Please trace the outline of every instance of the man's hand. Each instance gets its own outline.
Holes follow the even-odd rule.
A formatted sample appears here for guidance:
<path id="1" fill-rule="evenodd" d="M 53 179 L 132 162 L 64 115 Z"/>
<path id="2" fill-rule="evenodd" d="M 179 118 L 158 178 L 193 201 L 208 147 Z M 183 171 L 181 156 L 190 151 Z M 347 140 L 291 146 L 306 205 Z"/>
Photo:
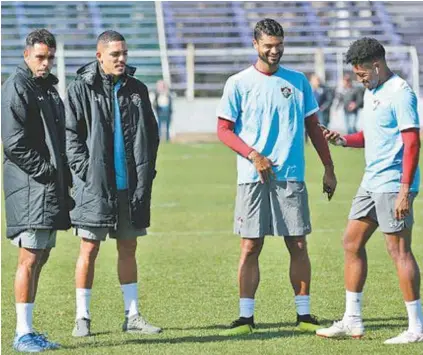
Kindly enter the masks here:
<path id="1" fill-rule="evenodd" d="M 401 220 L 405 218 L 410 212 L 410 202 L 409 185 L 407 184 L 401 184 L 401 187 L 396 200 L 395 203 L 395 217 L 397 220 Z"/>
<path id="2" fill-rule="evenodd" d="M 354 111 L 357 107 L 357 103 L 354 101 L 353 101 L 349 103 L 347 109 L 350 112 Z"/>
<path id="3" fill-rule="evenodd" d="M 335 131 L 330 130 L 326 127 L 322 125 L 320 125 L 321 130 L 322 128 L 324 138 L 330 143 L 333 145 L 340 146 L 344 146 L 346 145 L 346 141 L 341 135 L 341 134 Z"/>
<path id="4" fill-rule="evenodd" d="M 258 151 L 253 150 L 248 156 L 248 159 L 252 162 L 258 173 L 260 177 L 260 180 L 262 184 L 268 181 L 270 181 L 271 178 L 275 178 L 275 175 L 272 169 L 273 164 L 272 164 L 271 160 L 257 152 Z"/>
<path id="5" fill-rule="evenodd" d="M 329 201 L 330 201 L 334 194 L 336 189 L 337 183 L 337 181 L 333 166 L 326 166 L 325 168 L 325 172 L 323 178 L 323 193 L 326 193 Z"/>

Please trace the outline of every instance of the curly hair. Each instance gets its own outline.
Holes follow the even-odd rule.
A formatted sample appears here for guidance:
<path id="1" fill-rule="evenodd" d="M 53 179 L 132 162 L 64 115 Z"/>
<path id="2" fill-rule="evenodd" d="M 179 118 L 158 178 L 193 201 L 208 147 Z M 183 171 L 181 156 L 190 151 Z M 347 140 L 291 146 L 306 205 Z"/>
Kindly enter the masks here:
<path id="1" fill-rule="evenodd" d="M 380 42 L 373 38 L 364 37 L 352 43 L 349 48 L 346 55 L 346 62 L 347 64 L 351 63 L 353 65 L 359 65 L 370 62 L 374 60 L 385 59 L 385 51 L 384 47 L 380 43 Z"/>
<path id="2" fill-rule="evenodd" d="M 269 18 L 265 18 L 257 23 L 254 29 L 254 38 L 256 41 L 260 39 L 261 38 L 263 34 L 265 34 L 269 36 L 284 37 L 284 31 L 282 27 L 278 22 L 274 20 Z"/>
<path id="3" fill-rule="evenodd" d="M 28 34 L 26 38 L 26 46 L 28 47 L 32 47 L 36 44 L 38 43 L 42 43 L 46 45 L 50 48 L 56 49 L 56 41 L 54 35 L 47 30 L 45 29 L 37 29 Z"/>

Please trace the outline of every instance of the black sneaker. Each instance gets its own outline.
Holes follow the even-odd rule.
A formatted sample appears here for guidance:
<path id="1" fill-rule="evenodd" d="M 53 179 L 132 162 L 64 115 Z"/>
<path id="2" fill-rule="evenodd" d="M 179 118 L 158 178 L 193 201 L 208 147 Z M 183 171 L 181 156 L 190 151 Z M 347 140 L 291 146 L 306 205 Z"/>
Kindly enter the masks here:
<path id="1" fill-rule="evenodd" d="M 246 317 L 241 317 L 231 323 L 228 329 L 222 332 L 221 335 L 228 336 L 244 335 L 251 334 L 255 328 L 254 317 L 252 316 L 253 317 L 245 318 Z"/>
<path id="2" fill-rule="evenodd" d="M 321 328 L 320 324 L 316 316 L 308 314 L 304 315 L 301 315 L 297 314 L 296 330 L 302 331 L 305 332 L 315 332 L 316 330 Z"/>

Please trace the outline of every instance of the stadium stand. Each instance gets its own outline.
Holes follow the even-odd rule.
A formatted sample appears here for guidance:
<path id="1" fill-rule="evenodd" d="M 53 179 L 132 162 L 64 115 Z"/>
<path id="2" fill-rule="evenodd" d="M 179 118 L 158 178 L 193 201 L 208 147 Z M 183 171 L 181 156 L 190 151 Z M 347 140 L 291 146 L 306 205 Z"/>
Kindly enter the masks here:
<path id="1" fill-rule="evenodd" d="M 394 27 L 395 32 L 399 35 L 401 43 L 415 46 L 419 55 L 420 67 L 420 86 L 423 87 L 423 69 L 422 65 L 423 61 L 423 40 L 422 36 L 423 30 L 423 2 L 411 2 L 404 1 L 400 2 L 384 2 L 385 12 L 386 10 L 386 16 L 389 16 L 390 20 Z"/>
<path id="2" fill-rule="evenodd" d="M 419 52 L 420 59 L 423 60 L 422 18 L 423 2 L 361 2 L 343 1 L 339 2 L 321 1 L 315 2 L 243 1 L 239 2 L 223 1 L 163 1 L 162 1 L 167 49 L 185 49 L 190 42 L 198 49 L 251 48 L 252 29 L 257 21 L 265 17 L 271 17 L 281 22 L 285 29 L 287 50 L 282 62 L 286 65 L 309 74 L 314 71 L 315 56 L 311 54 L 288 54 L 290 47 L 310 48 L 315 47 L 346 47 L 354 40 L 363 36 L 373 36 L 386 45 L 415 45 Z M 21 60 L 24 38 L 30 30 L 42 27 L 49 29 L 65 44 L 65 50 L 86 51 L 92 55 L 66 57 L 66 76 L 69 81 L 78 67 L 93 58 L 96 35 L 107 29 L 116 29 L 126 37 L 130 50 L 159 49 L 155 5 L 153 1 L 139 2 L 124 1 L 120 2 L 91 1 L 75 2 L 37 2 L 7 1 L 1 3 L 2 13 L 2 82 Z M 196 96 L 219 96 L 226 78 L 230 75 L 246 67 L 254 61 L 255 56 L 237 55 L 209 56 L 195 57 L 195 84 Z M 163 75 L 160 57 L 130 57 L 129 63 L 138 67 L 137 76 L 151 87 Z M 186 89 L 186 72 L 185 57 L 172 55 L 168 57 L 173 90 L 182 95 Z M 390 66 L 405 78 L 410 80 L 411 71 L 408 54 L 394 53 L 389 55 Z M 326 81 L 332 85 L 338 84 L 336 54 L 325 54 Z M 420 81 L 423 85 L 423 69 Z"/>
<path id="3" fill-rule="evenodd" d="M 169 48 L 184 48 L 188 43 L 192 43 L 198 48 L 251 48 L 252 30 L 256 22 L 265 17 L 271 17 L 281 22 L 286 32 L 286 47 L 346 47 L 354 40 L 364 36 L 375 37 L 386 45 L 399 45 L 403 44 L 384 6 L 385 2 L 331 2 L 327 1 L 309 2 L 285 2 L 273 1 L 267 2 L 247 1 L 245 2 L 165 2 L 164 10 L 167 22 L 167 35 Z M 253 62 L 254 58 L 242 57 L 197 57 L 195 62 L 196 80 L 196 96 L 214 96 L 221 92 L 223 83 L 228 76 L 246 67 Z M 292 68 L 311 74 L 314 70 L 314 54 L 293 55 L 285 53 L 283 63 Z M 326 78 L 330 84 L 336 85 L 336 55 L 326 54 L 325 59 Z M 410 69 L 404 66 L 404 55 L 397 54 L 389 58 L 392 67 L 406 77 L 411 75 Z M 173 86 L 179 88 L 185 87 L 183 82 L 178 82 L 178 78 L 185 78 L 184 73 L 185 68 L 169 59 L 174 77 Z"/>
<path id="4" fill-rule="evenodd" d="M 95 58 L 95 49 L 96 37 L 106 29 L 115 29 L 124 35 L 128 43 L 129 50 L 159 49 L 157 30 L 156 17 L 154 2 L 23 2 L 2 2 L 2 83 L 14 69 L 16 65 L 22 61 L 22 53 L 25 37 L 32 30 L 38 28 L 46 28 L 56 35 L 57 39 L 63 41 L 65 45 L 65 50 L 88 51 L 88 55 L 65 58 L 67 80 L 71 79 L 80 66 Z M 137 77 L 152 86 L 162 75 L 160 57 L 132 57 L 128 63 L 137 67 Z"/>

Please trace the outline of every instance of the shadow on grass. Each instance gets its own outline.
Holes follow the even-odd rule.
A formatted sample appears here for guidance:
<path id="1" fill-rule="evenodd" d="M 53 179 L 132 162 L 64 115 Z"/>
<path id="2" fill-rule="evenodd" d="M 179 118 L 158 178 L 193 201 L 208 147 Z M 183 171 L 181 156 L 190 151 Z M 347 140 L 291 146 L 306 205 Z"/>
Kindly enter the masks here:
<path id="1" fill-rule="evenodd" d="M 196 327 L 167 327 L 163 329 L 165 330 L 213 330 L 226 329 L 228 328 L 228 324 L 217 324 L 213 325 L 204 326 Z M 282 322 L 278 323 L 256 323 L 256 326 L 258 330 L 265 329 L 282 328 L 292 328 L 292 330 L 295 326 L 295 322 Z M 326 323 L 331 323 L 334 322 L 328 319 L 319 319 L 320 322 L 325 324 Z"/>
<path id="2" fill-rule="evenodd" d="M 127 345 L 144 344 L 172 344 L 195 343 L 212 343 L 221 342 L 240 341 L 269 340 L 277 338 L 290 337 L 306 337 L 308 336 L 315 337 L 314 333 L 306 333 L 298 332 L 293 329 L 293 323 L 282 322 L 280 323 L 257 323 L 257 332 L 249 335 L 237 336 L 205 335 L 207 336 L 190 336 L 170 338 L 162 338 L 160 335 L 154 338 L 145 338 L 145 337 L 129 339 L 119 341 L 107 340 L 98 340 L 92 337 L 93 341 L 80 344 L 71 345 L 62 347 L 63 350 L 73 350 L 86 348 L 119 347 Z M 364 319 L 367 330 L 398 328 L 407 323 L 407 317 L 391 317 L 389 318 L 374 318 Z M 169 330 L 216 330 L 227 329 L 227 325 L 218 324 L 202 327 L 192 327 L 180 328 L 174 327 L 164 328 L 164 331 Z M 373 340 L 375 337 L 367 332 L 360 342 Z M 292 328 L 292 330 L 264 331 L 267 329 L 280 328 L 287 327 Z M 92 335 L 106 335 L 114 333 L 110 331 L 96 332 Z M 322 323 L 331 322 L 330 320 L 322 319 Z M 336 339 L 341 341 L 352 339 Z M 321 339 L 329 342 L 334 340 Z M 396 322 L 396 324 L 389 323 Z"/>
<path id="3" fill-rule="evenodd" d="M 387 321 L 400 321 L 407 322 L 408 320 L 408 318 L 406 317 L 391 317 L 387 318 L 364 318 L 364 322 L 370 322 Z"/>
<path id="4" fill-rule="evenodd" d="M 383 329 L 402 328 L 402 327 L 406 328 L 408 324 L 408 318 L 404 317 L 393 317 L 391 318 L 376 318 L 364 319 L 364 323 L 366 328 L 370 330 Z M 376 322 L 381 322 L 379 323 Z"/>
<path id="5" fill-rule="evenodd" d="M 165 330 L 219 330 L 228 329 L 228 324 L 216 324 L 212 325 L 195 327 L 167 327 L 163 329 Z M 289 322 L 291 323 L 256 323 L 256 326 L 258 330 L 262 329 L 266 329 L 284 327 L 293 327 L 295 323 Z"/>
<path id="6" fill-rule="evenodd" d="M 314 336 L 314 334 L 289 331 L 275 331 L 271 332 L 259 332 L 248 335 L 240 336 L 222 336 L 218 335 L 200 336 L 193 336 L 170 338 L 162 339 L 164 338 L 144 338 L 130 339 L 118 342 L 110 341 L 97 341 L 90 343 L 79 344 L 77 345 L 63 346 L 62 349 L 67 350 L 87 348 L 112 347 L 125 346 L 123 345 L 146 344 L 170 344 L 193 343 L 206 343 L 223 342 L 243 340 L 244 341 L 261 340 L 265 340 L 283 337 L 297 337 L 306 335 L 310 335 Z"/>
<path id="7" fill-rule="evenodd" d="M 105 335 L 115 333 L 111 331 L 101 331 L 99 332 L 92 332 L 91 335 L 92 336 Z"/>

